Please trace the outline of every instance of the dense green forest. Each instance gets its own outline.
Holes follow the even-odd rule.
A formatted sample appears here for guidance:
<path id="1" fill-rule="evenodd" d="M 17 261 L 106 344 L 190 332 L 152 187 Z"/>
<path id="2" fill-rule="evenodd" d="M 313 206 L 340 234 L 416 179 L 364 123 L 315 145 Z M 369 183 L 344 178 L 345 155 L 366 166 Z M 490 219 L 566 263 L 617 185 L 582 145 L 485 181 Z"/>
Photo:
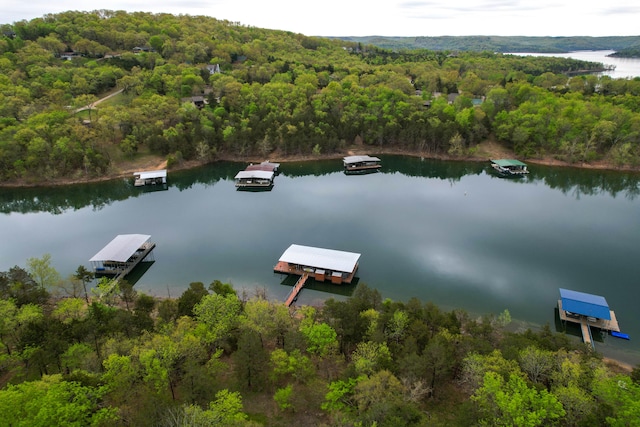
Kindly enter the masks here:
<path id="1" fill-rule="evenodd" d="M 620 36 L 598 37 L 581 36 L 563 37 L 494 36 L 450 36 L 428 37 L 396 37 L 368 36 L 366 37 L 336 37 L 344 40 L 373 45 L 387 49 L 399 50 L 408 49 L 421 49 L 459 51 L 485 51 L 506 53 L 511 52 L 550 53 L 563 53 L 581 50 L 621 50 L 636 46 L 640 43 L 640 36 Z"/>
<path id="2" fill-rule="evenodd" d="M 65 280 L 51 265 L 51 255 L 28 259 L 26 268 L 16 266 L 0 274 L 0 426 L 286 426 L 297 425 L 342 426 L 640 426 L 640 367 L 629 373 L 616 373 L 591 348 L 564 334 L 553 333 L 547 325 L 538 331 L 510 331 L 510 312 L 474 317 L 461 310 L 446 312 L 431 303 L 412 299 L 406 302 L 383 300 L 378 292 L 360 283 L 348 299 L 328 299 L 322 307 L 288 307 L 258 290 L 238 294 L 231 285 L 215 280 L 208 286 L 195 281 L 177 298 L 156 298 L 138 292 L 127 281 L 97 280 L 82 265 Z"/>
<path id="3" fill-rule="evenodd" d="M 0 55 L 0 180 L 41 182 L 63 177 L 81 179 L 108 174 L 114 164 L 147 152 L 166 156 L 170 165 L 185 160 L 211 161 L 219 157 L 314 155 L 336 153 L 358 141 L 373 152 L 390 149 L 433 155 L 468 156 L 482 140 L 493 136 L 523 158 L 550 156 L 571 162 L 605 160 L 616 166 L 637 166 L 640 162 L 640 79 L 614 79 L 576 73 L 599 69 L 603 64 L 551 57 L 519 57 L 494 53 L 421 50 L 393 51 L 363 44 L 243 26 L 237 23 L 206 17 L 101 10 L 93 12 L 67 12 L 1 26 Z M 97 99 L 114 92 L 116 96 L 94 106 Z"/>

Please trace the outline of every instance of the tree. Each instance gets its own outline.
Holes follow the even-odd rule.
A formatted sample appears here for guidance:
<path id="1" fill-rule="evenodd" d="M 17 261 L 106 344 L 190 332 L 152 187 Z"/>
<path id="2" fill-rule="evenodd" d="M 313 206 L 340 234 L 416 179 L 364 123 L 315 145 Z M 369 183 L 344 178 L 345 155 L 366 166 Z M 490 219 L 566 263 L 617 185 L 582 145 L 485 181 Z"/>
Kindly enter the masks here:
<path id="1" fill-rule="evenodd" d="M 204 288 L 204 284 L 201 282 L 193 282 L 189 284 L 189 288 L 185 290 L 178 300 L 178 316 L 194 316 L 193 307 L 201 301 L 204 296 L 210 293 Z"/>
<path id="2" fill-rule="evenodd" d="M 0 412 L 3 418 L 2 423 L 12 426 L 38 426 L 47 427 L 53 425 L 81 426 L 88 425 L 108 425 L 119 420 L 115 408 L 105 407 L 102 403 L 103 391 L 96 387 L 85 386 L 77 382 L 71 382 L 63 381 L 61 374 L 52 376 L 45 376 L 39 381 L 26 382 L 16 385 L 10 385 L 5 389 L 0 391 Z"/>
<path id="3" fill-rule="evenodd" d="M 370 375 L 382 369 L 389 368 L 391 361 L 391 353 L 386 343 L 378 343 L 370 341 L 366 342 L 362 342 L 358 344 L 352 356 L 352 360 L 356 371 L 359 375 Z"/>
<path id="4" fill-rule="evenodd" d="M 199 303 L 194 306 L 193 311 L 199 323 L 198 327 L 198 331 L 206 342 L 210 344 L 214 344 L 225 337 L 238 322 L 238 315 L 241 309 L 241 303 L 235 294 L 220 295 L 216 294 L 208 294 L 203 297 Z"/>
<path id="5" fill-rule="evenodd" d="M 596 376 L 593 383 L 593 393 L 600 402 L 607 405 L 611 412 L 606 418 L 607 424 L 615 427 L 640 426 L 640 386 L 634 383 L 629 376 L 623 375 L 612 375 L 604 369 L 601 368 L 596 371 Z"/>
<path id="6" fill-rule="evenodd" d="M 539 391 L 533 388 L 529 388 L 523 379 L 517 375 L 512 375 L 505 381 L 502 376 L 494 372 L 487 372 L 484 377 L 483 385 L 471 396 L 471 400 L 477 405 L 479 413 L 479 421 L 481 425 L 492 426 L 503 426 L 507 425 L 520 426 L 535 426 L 548 425 L 564 416 L 565 412 L 561 404 L 555 396 L 543 389 Z"/>
<path id="7" fill-rule="evenodd" d="M 423 417 L 413 404 L 404 400 L 405 390 L 400 381 L 388 370 L 382 370 L 368 377 L 360 377 L 354 391 L 354 398 L 357 404 L 358 414 L 358 419 L 365 420 L 372 425 L 389 426 L 402 426 L 419 425 Z"/>
<path id="8" fill-rule="evenodd" d="M 51 264 L 51 254 L 47 253 L 42 256 L 42 258 L 29 258 L 27 261 L 27 269 L 30 275 L 39 286 L 44 289 L 58 285 L 61 279 L 60 275 L 57 271 Z"/>

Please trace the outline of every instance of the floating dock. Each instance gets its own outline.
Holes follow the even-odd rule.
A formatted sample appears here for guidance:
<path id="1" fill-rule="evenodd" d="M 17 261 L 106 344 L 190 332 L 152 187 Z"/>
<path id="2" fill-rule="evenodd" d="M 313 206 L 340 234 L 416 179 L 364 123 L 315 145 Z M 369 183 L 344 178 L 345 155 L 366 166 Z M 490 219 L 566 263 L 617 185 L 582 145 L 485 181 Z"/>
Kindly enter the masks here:
<path id="1" fill-rule="evenodd" d="M 605 298 L 601 296 L 563 289 L 560 289 L 561 298 L 558 302 L 559 314 L 561 320 L 565 322 L 579 323 L 581 327 L 584 342 L 594 347 L 591 329 L 593 327 L 603 330 L 619 333 L 620 329 L 614 310 L 610 310 Z"/>
<path id="2" fill-rule="evenodd" d="M 263 170 L 246 170 L 236 173 L 238 174 L 234 177 L 236 188 L 267 188 L 273 186 L 275 173 L 276 172 Z"/>
<path id="3" fill-rule="evenodd" d="M 135 180 L 134 182 L 134 186 L 157 185 L 162 185 L 167 183 L 167 169 L 163 170 L 145 171 L 134 172 L 134 176 Z"/>
<path id="4" fill-rule="evenodd" d="M 149 242 L 151 235 L 133 234 L 117 236 L 94 256 L 90 260 L 95 273 L 100 275 L 111 276 L 116 280 L 120 280 L 128 274 L 142 261 L 153 256 L 152 252 L 155 247 L 155 243 Z"/>
<path id="5" fill-rule="evenodd" d="M 355 276 L 361 254 L 292 244 L 282 255 L 274 268 L 274 272 L 301 276 L 284 303 L 288 306 L 295 300 L 309 278 L 320 282 L 329 281 L 333 284 L 351 283 Z"/>
<path id="6" fill-rule="evenodd" d="M 343 158 L 343 165 L 346 173 L 356 173 L 368 171 L 370 172 L 375 171 L 381 167 L 381 160 L 377 157 L 373 157 L 366 155 L 360 155 L 356 156 L 348 156 Z"/>

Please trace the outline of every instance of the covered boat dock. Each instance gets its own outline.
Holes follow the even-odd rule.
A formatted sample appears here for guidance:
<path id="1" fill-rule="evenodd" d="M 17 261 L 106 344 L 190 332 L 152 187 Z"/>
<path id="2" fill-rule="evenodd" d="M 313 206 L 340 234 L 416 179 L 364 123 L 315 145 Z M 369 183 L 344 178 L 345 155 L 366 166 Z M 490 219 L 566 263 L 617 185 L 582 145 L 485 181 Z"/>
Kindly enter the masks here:
<path id="1" fill-rule="evenodd" d="M 349 172 L 375 171 L 381 167 L 381 160 L 377 157 L 373 157 L 366 155 L 358 155 L 354 156 L 348 156 L 343 158 L 343 163 L 345 171 Z"/>
<path id="2" fill-rule="evenodd" d="M 526 164 L 518 160 L 514 159 L 491 159 L 491 166 L 500 174 L 504 176 L 522 176 L 529 173 L 528 169 Z"/>
<path id="3" fill-rule="evenodd" d="M 165 184 L 167 183 L 167 169 L 162 169 L 164 170 L 144 171 L 134 172 L 134 176 L 135 180 L 134 182 L 134 186 L 139 186 Z"/>
<path id="4" fill-rule="evenodd" d="M 237 173 L 237 174 L 234 178 L 236 187 L 240 188 L 247 187 L 269 187 L 273 185 L 274 180 L 275 172 L 271 171 L 261 170 L 245 170 Z"/>
<path id="5" fill-rule="evenodd" d="M 264 161 L 258 164 L 251 164 L 245 168 L 245 171 L 254 171 L 258 170 L 263 171 L 274 172 L 276 175 L 279 171 L 280 164 L 278 163 L 273 163 L 269 161 Z"/>
<path id="6" fill-rule="evenodd" d="M 155 243 L 149 242 L 151 235 L 133 234 L 128 234 L 117 236 L 90 259 L 92 266 L 96 274 L 113 276 L 117 280 L 123 278 L 132 271 L 134 267 L 147 258 L 152 258 L 152 252 L 155 247 Z"/>
<path id="7" fill-rule="evenodd" d="M 595 327 L 600 329 L 610 331 L 621 332 L 614 311 L 610 310 L 607 302 L 605 298 L 601 296 L 570 290 L 559 288 L 561 298 L 558 302 L 560 319 L 565 322 L 571 322 L 580 324 L 584 342 L 594 347 L 591 331 L 590 327 Z"/>
<path id="8" fill-rule="evenodd" d="M 274 268 L 274 272 L 301 276 L 286 300 L 286 304 L 290 305 L 297 297 L 307 279 L 311 278 L 319 282 L 329 281 L 334 284 L 351 283 L 355 276 L 361 254 L 321 248 L 292 244 L 282 255 Z"/>

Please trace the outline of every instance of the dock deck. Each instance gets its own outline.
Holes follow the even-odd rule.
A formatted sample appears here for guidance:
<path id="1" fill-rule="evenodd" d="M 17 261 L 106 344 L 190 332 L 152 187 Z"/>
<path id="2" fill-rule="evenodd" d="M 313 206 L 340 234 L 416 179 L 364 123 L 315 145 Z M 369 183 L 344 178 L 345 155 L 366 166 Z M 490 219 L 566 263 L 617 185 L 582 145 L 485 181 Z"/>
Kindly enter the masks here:
<path id="1" fill-rule="evenodd" d="M 299 294 L 304 286 L 306 282 L 309 277 L 309 273 L 304 273 L 298 280 L 290 292 L 285 302 L 286 307 L 290 307 L 292 303 L 296 300 Z"/>
<path id="2" fill-rule="evenodd" d="M 574 316 L 567 315 L 567 311 L 563 309 L 562 300 L 558 300 L 559 315 L 561 320 L 565 322 L 579 323 L 581 327 L 583 342 L 586 344 L 590 344 L 594 349 L 594 345 L 590 328 L 595 327 L 600 329 L 609 331 L 620 332 L 618 321 L 613 310 L 609 310 L 611 319 L 610 320 L 604 319 L 591 318 L 583 316 L 574 317 Z"/>
<path id="3" fill-rule="evenodd" d="M 95 273 L 99 275 L 113 276 L 116 282 L 123 278 L 131 272 L 139 263 L 152 256 L 152 252 L 155 247 L 155 243 L 149 241 L 151 235 L 131 234 L 129 235 L 118 235 L 108 244 L 93 257 L 90 260 L 93 266 Z"/>

